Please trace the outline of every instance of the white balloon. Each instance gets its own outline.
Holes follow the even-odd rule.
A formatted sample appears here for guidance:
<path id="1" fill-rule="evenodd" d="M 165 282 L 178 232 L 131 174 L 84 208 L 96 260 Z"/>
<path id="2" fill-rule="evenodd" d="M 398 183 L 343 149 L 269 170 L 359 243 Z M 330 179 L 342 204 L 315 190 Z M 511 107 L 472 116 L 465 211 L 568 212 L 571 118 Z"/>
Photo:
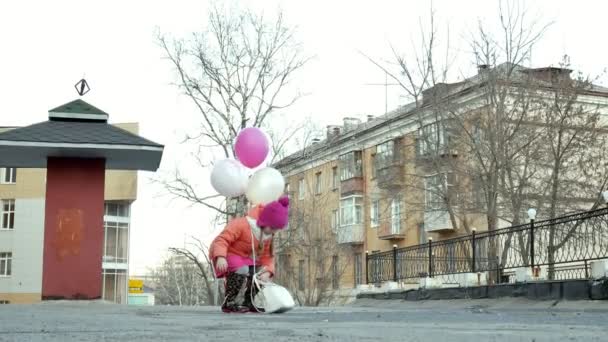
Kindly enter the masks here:
<path id="1" fill-rule="evenodd" d="M 280 198 L 284 191 L 285 183 L 284 178 L 279 171 L 270 167 L 257 170 L 250 179 L 246 195 L 248 200 L 254 205 L 261 204 L 266 204 Z"/>
<path id="2" fill-rule="evenodd" d="M 214 189 L 220 194 L 226 197 L 235 197 L 243 195 L 247 191 L 249 176 L 245 167 L 239 162 L 233 159 L 224 159 L 215 164 L 211 173 L 211 183 Z"/>

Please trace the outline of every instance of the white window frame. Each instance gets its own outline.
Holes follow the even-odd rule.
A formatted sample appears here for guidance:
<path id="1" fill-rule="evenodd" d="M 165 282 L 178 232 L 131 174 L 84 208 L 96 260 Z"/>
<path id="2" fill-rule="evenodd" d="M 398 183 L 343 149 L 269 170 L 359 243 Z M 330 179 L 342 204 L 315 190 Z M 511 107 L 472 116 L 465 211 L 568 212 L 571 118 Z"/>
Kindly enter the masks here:
<path id="1" fill-rule="evenodd" d="M 454 207 L 458 205 L 458 194 L 455 188 L 456 184 L 453 184 L 457 181 L 454 179 L 450 183 L 450 178 L 455 178 L 457 176 L 451 172 L 444 172 L 425 176 L 424 181 L 425 211 L 434 211 L 447 210 L 447 204 L 442 196 L 456 196 L 455 201 L 452 205 Z M 444 188 L 447 193 L 444 194 Z M 441 189 L 437 188 L 441 185 Z"/>
<path id="2" fill-rule="evenodd" d="M 322 172 L 317 172 L 315 175 L 315 195 L 319 195 L 321 194 L 323 189 L 322 182 Z"/>
<path id="3" fill-rule="evenodd" d="M 305 192 L 306 194 L 305 187 L 305 181 L 303 178 L 298 180 L 298 199 L 302 200 L 305 199 Z"/>
<path id="4" fill-rule="evenodd" d="M 377 228 L 380 224 L 380 201 L 378 200 L 372 200 L 370 206 L 370 226 L 373 228 Z"/>
<path id="5" fill-rule="evenodd" d="M 340 219 L 339 215 L 340 211 L 337 209 L 333 210 L 332 209 L 331 226 L 332 229 L 335 233 L 340 225 Z"/>
<path id="6" fill-rule="evenodd" d="M 340 178 L 339 171 L 337 166 L 336 166 L 332 168 L 332 189 L 334 190 L 338 189 L 338 186 L 340 182 Z"/>
<path id="7" fill-rule="evenodd" d="M 340 288 L 341 276 L 340 277 L 339 266 L 339 256 L 337 255 L 333 255 L 331 264 L 332 270 L 332 289 L 336 290 Z"/>
<path id="8" fill-rule="evenodd" d="M 421 156 L 425 156 L 439 151 L 446 146 L 446 133 L 445 124 L 440 121 L 436 121 L 438 122 L 431 123 L 421 127 L 419 130 L 419 138 L 418 145 L 419 143 L 418 151 Z"/>
<path id="9" fill-rule="evenodd" d="M 0 277 L 11 277 L 12 273 L 12 252 L 0 252 Z M 4 264 L 4 269 L 2 269 L 2 264 Z"/>
<path id="10" fill-rule="evenodd" d="M 396 197 L 391 200 L 391 230 L 392 234 L 401 234 L 401 229 L 403 214 L 403 208 L 402 201 L 401 197 Z"/>
<path id="11" fill-rule="evenodd" d="M 104 263 L 119 264 L 128 264 L 129 260 L 130 230 L 130 217 L 131 205 L 127 202 L 106 202 L 104 206 L 104 238 L 103 261 Z M 117 229 L 117 233 L 121 229 L 127 229 L 126 254 L 123 258 L 118 258 L 118 252 L 119 246 L 117 234 L 116 238 L 113 255 L 106 255 L 108 239 L 108 228 Z M 125 206 L 123 212 L 127 213 L 126 216 L 122 216 L 108 215 L 109 212 L 108 207 L 111 205 Z"/>
<path id="12" fill-rule="evenodd" d="M 346 181 L 355 178 L 359 178 L 363 176 L 362 161 L 362 151 L 353 151 L 339 156 L 340 168 L 340 181 Z"/>
<path id="13" fill-rule="evenodd" d="M 340 226 L 344 226 L 353 225 L 363 224 L 363 196 L 357 195 L 352 196 L 348 196 L 340 199 Z"/>
<path id="14" fill-rule="evenodd" d="M 0 202 L 0 230 L 13 230 L 15 226 L 15 199 L 2 199 Z M 8 204 L 8 211 L 5 209 Z M 11 222 L 13 223 L 11 227 Z M 12 216 L 12 220 L 11 219 Z"/>
<path id="15" fill-rule="evenodd" d="M 0 184 L 16 184 L 17 176 L 17 168 L 5 167 L 4 168 L 0 168 Z"/>

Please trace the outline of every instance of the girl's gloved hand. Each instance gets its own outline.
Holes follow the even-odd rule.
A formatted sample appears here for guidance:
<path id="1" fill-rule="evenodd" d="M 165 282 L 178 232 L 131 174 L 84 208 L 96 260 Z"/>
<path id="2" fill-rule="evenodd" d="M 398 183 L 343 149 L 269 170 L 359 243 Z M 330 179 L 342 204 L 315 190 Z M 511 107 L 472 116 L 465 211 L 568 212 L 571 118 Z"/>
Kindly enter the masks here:
<path id="1" fill-rule="evenodd" d="M 271 278 L 271 276 L 269 272 L 262 272 L 258 277 L 258 279 L 262 282 L 270 282 Z"/>
<path id="2" fill-rule="evenodd" d="M 217 271 L 221 273 L 225 273 L 226 272 L 228 268 L 228 264 L 226 258 L 222 257 L 218 257 L 216 260 L 216 267 Z"/>

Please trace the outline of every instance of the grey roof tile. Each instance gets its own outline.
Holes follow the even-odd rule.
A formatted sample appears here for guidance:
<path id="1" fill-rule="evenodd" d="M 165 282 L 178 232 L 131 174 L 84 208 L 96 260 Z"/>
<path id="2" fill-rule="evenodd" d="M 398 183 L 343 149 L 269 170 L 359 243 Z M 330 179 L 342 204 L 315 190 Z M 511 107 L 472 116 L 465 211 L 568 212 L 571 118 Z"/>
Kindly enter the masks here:
<path id="1" fill-rule="evenodd" d="M 28 126 L 7 131 L 0 133 L 0 140 L 11 141 L 34 142 L 61 143 L 78 143 L 128 145 L 163 147 L 161 145 L 146 139 L 122 129 L 103 122 L 54 121 L 47 121 Z"/>

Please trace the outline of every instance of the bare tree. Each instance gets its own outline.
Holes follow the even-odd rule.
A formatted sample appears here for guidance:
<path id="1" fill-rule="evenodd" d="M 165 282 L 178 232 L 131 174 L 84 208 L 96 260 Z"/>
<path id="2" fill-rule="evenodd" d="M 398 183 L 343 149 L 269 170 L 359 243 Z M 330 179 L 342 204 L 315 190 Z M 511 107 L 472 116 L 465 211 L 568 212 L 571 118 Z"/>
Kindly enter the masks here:
<path id="1" fill-rule="evenodd" d="M 200 121 L 194 125 L 196 129 L 186 137 L 185 141 L 199 146 L 193 156 L 198 166 L 207 168 L 216 152 L 226 158 L 233 155 L 232 144 L 239 131 L 247 127 L 270 127 L 270 121 L 276 113 L 287 108 L 296 102 L 301 94 L 290 92 L 289 86 L 295 74 L 307 63 L 294 36 L 294 30 L 286 25 L 280 12 L 274 22 L 248 11 L 233 11 L 227 16 L 221 8 L 215 7 L 209 14 L 207 30 L 193 34 L 191 39 L 171 39 L 160 33 L 157 39 L 167 58 L 175 68 L 178 80 L 176 85 L 192 102 L 200 115 Z M 217 198 L 201 193 L 187 176 L 177 170 L 170 179 L 160 180 L 171 195 L 214 210 L 226 216 L 230 214 Z M 275 150 L 285 145 L 284 141 L 300 128 L 291 126 L 275 142 Z M 245 200 L 241 197 L 240 205 L 235 207 L 242 212 L 246 206 Z"/>
<path id="2" fill-rule="evenodd" d="M 189 248 L 178 248 L 172 247 L 168 249 L 174 255 L 188 260 L 192 265 L 196 266 L 196 270 L 195 274 L 199 276 L 202 281 L 202 284 L 207 296 L 207 302 L 213 305 L 219 305 L 220 291 L 219 281 L 215 275 L 212 263 L 208 255 L 208 246 L 199 239 L 195 237 L 190 237 L 194 242 L 190 244 Z"/>
<path id="3" fill-rule="evenodd" d="M 168 258 L 157 268 L 152 272 L 152 276 L 156 285 L 155 293 L 156 299 L 156 303 L 160 305 L 174 305 L 185 306 L 208 305 L 209 301 L 208 295 L 197 274 L 197 267 L 190 259 L 179 256 L 173 255 Z"/>
<path id="4" fill-rule="evenodd" d="M 352 250 L 349 246 L 341 244 L 337 235 L 339 231 L 337 214 L 338 208 L 332 209 L 338 202 L 331 196 L 335 194 L 331 191 L 317 191 L 316 184 L 305 184 L 307 200 L 293 204 L 290 214 L 290 222 L 287 230 L 279 234 L 277 250 L 278 268 L 278 281 L 288 287 L 293 293 L 296 299 L 301 305 L 310 306 L 328 305 L 338 299 L 340 285 L 348 269 L 353 266 L 352 259 Z M 322 182 L 321 188 L 327 190 L 328 182 Z"/>
<path id="5" fill-rule="evenodd" d="M 456 232 L 469 233 L 475 218 L 483 214 L 489 231 L 497 229 L 501 221 L 515 226 L 525 221 L 525 210 L 530 206 L 547 207 L 549 218 L 564 213 L 573 201 L 565 194 L 578 193 L 575 203 L 580 210 L 585 201 L 597 199 L 599 190 L 606 184 L 606 157 L 598 155 L 599 147 L 605 139 L 599 121 L 600 107 L 590 99 L 582 100 L 580 95 L 602 96 L 589 79 L 564 77 L 568 64 L 561 64 L 560 68 L 536 69 L 529 67 L 532 50 L 550 25 L 531 16 L 519 1 L 500 2 L 498 10 L 498 29 L 494 30 L 481 22 L 469 41 L 479 74 L 459 82 L 445 83 L 446 75 L 454 73 L 449 64 L 436 57 L 446 55 L 440 52 L 433 10 L 431 14 L 430 26 L 421 28 L 421 48 L 412 48 L 419 53 L 407 60 L 394 53 L 394 63 L 372 62 L 397 81 L 403 76 L 407 80 L 399 83 L 414 102 L 410 109 L 420 126 L 415 140 L 401 139 L 401 150 L 416 148 L 415 160 L 404 160 L 407 175 L 399 188 L 428 192 L 423 198 L 408 198 L 410 207 L 426 210 L 430 204 L 446 213 Z M 504 265 L 514 236 L 509 234 L 505 246 L 488 246 L 488 258 Z M 517 237 L 521 257 L 526 261 L 528 241 L 519 233 Z M 472 90 L 481 95 L 475 100 L 462 101 L 464 92 Z M 594 182 L 591 190 L 584 183 L 585 173 L 593 173 Z M 592 171 L 582 165 L 598 165 Z M 553 250 L 560 245 L 553 241 Z M 396 65 L 397 71 L 390 70 Z"/>

